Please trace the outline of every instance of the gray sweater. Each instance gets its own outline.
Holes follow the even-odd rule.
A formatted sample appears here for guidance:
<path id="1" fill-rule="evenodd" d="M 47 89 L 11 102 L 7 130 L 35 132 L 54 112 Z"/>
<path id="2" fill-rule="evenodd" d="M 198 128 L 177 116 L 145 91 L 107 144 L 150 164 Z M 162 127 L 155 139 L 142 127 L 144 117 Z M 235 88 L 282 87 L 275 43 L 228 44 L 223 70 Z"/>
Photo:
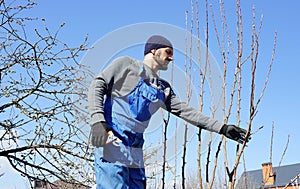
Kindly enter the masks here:
<path id="1" fill-rule="evenodd" d="M 116 59 L 101 73 L 97 77 L 93 79 L 89 88 L 88 99 L 89 110 L 91 117 L 91 125 L 94 125 L 95 123 L 105 121 L 104 114 L 104 107 L 103 105 L 106 95 L 113 97 L 120 97 L 128 95 L 135 87 L 141 77 L 149 81 L 153 85 L 157 87 L 162 87 L 159 85 L 163 85 L 162 89 L 164 90 L 165 97 L 165 101 L 162 107 L 167 111 L 198 127 L 218 133 L 223 125 L 224 124 L 203 114 L 198 110 L 181 101 L 174 93 L 169 83 L 162 79 L 147 66 L 139 61 L 129 57 L 121 57 Z"/>

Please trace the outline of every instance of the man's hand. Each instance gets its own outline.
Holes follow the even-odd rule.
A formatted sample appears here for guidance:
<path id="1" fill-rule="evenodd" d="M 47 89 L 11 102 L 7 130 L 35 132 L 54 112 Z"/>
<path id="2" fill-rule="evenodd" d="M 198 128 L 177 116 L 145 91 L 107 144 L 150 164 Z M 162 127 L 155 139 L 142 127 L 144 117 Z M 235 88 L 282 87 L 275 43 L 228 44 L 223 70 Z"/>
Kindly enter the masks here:
<path id="1" fill-rule="evenodd" d="M 91 126 L 91 142 L 93 146 L 99 147 L 103 147 L 105 144 L 107 140 L 108 136 L 108 134 L 106 130 L 107 129 L 107 125 L 106 122 L 100 122 Z"/>
<path id="2" fill-rule="evenodd" d="M 224 124 L 219 133 L 222 134 L 228 138 L 236 141 L 240 143 L 244 143 L 245 139 L 245 136 L 247 132 L 246 130 L 241 128 L 234 125 L 228 125 Z M 249 138 L 248 138 L 247 142 L 251 139 Z"/>

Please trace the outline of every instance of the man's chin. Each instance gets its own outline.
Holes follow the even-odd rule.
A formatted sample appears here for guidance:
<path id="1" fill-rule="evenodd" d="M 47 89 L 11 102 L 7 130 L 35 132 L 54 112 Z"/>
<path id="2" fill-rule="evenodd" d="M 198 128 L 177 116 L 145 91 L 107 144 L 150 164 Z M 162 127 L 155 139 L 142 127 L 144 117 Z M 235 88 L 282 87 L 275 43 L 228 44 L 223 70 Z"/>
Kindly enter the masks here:
<path id="1" fill-rule="evenodd" d="M 164 65 L 163 67 L 162 65 L 160 70 L 168 70 L 168 65 Z"/>
<path id="2" fill-rule="evenodd" d="M 161 64 L 161 70 L 168 70 L 168 66 L 170 62 L 166 62 L 163 64 Z"/>

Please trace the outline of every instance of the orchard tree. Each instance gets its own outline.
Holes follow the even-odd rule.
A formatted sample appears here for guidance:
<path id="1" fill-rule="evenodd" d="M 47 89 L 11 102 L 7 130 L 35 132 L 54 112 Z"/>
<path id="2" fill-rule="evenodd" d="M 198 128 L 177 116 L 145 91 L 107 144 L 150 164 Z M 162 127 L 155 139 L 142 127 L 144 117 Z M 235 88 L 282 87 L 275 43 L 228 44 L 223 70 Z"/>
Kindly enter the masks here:
<path id="1" fill-rule="evenodd" d="M 55 32 L 48 28 L 44 19 L 32 18 L 24 16 L 23 12 L 28 11 L 34 7 L 36 3 L 29 1 L 20 1 L 0 0 L 0 7 L 1 16 L 0 27 L 0 81 L 1 85 L 0 96 L 0 157 L 5 157 L 10 164 L 12 168 L 31 181 L 37 179 L 51 182 L 58 180 L 69 183 L 89 186 L 92 182 L 92 160 L 88 150 L 88 133 L 82 129 L 86 122 L 86 111 L 84 107 L 86 98 L 86 88 L 84 79 L 88 77 L 89 71 L 79 63 L 77 59 L 86 49 L 86 39 L 76 47 L 71 47 L 57 38 L 64 24 L 60 25 Z"/>
<path id="2" fill-rule="evenodd" d="M 273 40 L 271 39 L 264 40 L 273 43 L 273 48 L 269 50 L 271 53 L 262 57 L 260 53 L 261 35 L 263 28 L 263 21 L 262 16 L 257 17 L 255 6 L 249 7 L 243 7 L 248 4 L 239 0 L 233 1 L 214 1 L 206 0 L 204 1 L 194 0 L 189 2 L 191 3 L 191 10 L 186 11 L 186 30 L 185 75 L 190 78 L 190 82 L 186 82 L 186 96 L 188 104 L 191 93 L 191 84 L 200 89 L 197 92 L 199 96 L 199 111 L 209 111 L 211 117 L 217 118 L 218 109 L 221 113 L 220 120 L 227 124 L 232 123 L 247 130 L 245 141 L 251 140 L 255 140 L 255 133 L 259 132 L 264 126 L 254 124 L 269 81 L 275 57 L 275 53 L 277 40 L 277 34 L 275 31 Z M 197 144 L 187 141 L 188 125 L 184 125 L 184 138 L 180 138 L 182 146 L 182 153 L 174 153 L 175 161 L 168 162 L 163 156 L 164 162 L 162 166 L 161 173 L 158 171 L 157 177 L 162 177 L 160 184 L 163 188 L 172 184 L 176 188 L 197 188 L 201 189 L 226 188 L 234 189 L 239 178 L 238 171 L 246 171 L 246 160 L 244 156 L 244 152 L 247 146 L 246 142 L 242 143 L 234 143 L 223 136 L 219 137 L 214 137 L 213 133 L 209 133 L 209 137 L 205 137 L 206 132 L 200 128 L 197 134 Z M 216 83 L 218 75 L 214 74 L 215 69 L 214 65 L 215 61 L 210 54 L 210 48 L 215 50 L 215 55 L 221 68 L 221 83 Z M 186 165 L 191 163 L 195 158 L 197 161 L 197 173 L 192 173 L 187 170 Z M 187 154 L 194 149 L 195 145 L 198 152 L 197 157 L 188 158 Z M 264 76 L 257 77 L 261 70 L 264 71 Z M 164 146 L 164 152 L 169 148 L 175 148 L 172 146 Z M 215 93 L 215 88 L 220 88 L 220 94 Z M 167 129 L 164 129 L 163 136 L 167 135 Z M 169 179 L 169 175 L 173 175 L 173 181 Z M 165 137 L 163 143 L 167 143 L 167 138 Z M 177 125 L 172 125 L 171 128 L 177 128 Z M 204 45 L 200 42 L 203 37 Z M 155 179 L 153 186 L 158 183 Z M 196 36 L 195 40 L 192 35 L 187 34 L 192 34 Z M 257 79 L 264 77 L 263 81 Z M 264 60 L 267 55 L 269 60 Z M 174 169 L 166 169 L 171 166 Z M 180 165 L 182 170 L 177 169 Z M 249 189 L 250 185 L 244 187 Z M 192 61 L 196 61 L 196 66 Z M 229 12 L 225 12 L 228 8 Z M 233 158 L 233 162 L 229 161 Z"/>

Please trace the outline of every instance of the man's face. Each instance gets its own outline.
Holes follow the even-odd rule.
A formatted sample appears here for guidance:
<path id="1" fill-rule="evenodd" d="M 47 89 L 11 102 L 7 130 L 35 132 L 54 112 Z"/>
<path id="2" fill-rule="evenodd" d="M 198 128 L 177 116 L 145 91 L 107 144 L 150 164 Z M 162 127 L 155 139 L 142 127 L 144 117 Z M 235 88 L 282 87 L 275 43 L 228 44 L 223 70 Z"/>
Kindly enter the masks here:
<path id="1" fill-rule="evenodd" d="M 168 69 L 168 65 L 172 60 L 173 62 L 173 49 L 168 47 L 164 48 L 162 48 L 155 50 L 154 57 L 153 57 L 156 62 L 157 62 L 159 70 L 166 70 Z"/>

